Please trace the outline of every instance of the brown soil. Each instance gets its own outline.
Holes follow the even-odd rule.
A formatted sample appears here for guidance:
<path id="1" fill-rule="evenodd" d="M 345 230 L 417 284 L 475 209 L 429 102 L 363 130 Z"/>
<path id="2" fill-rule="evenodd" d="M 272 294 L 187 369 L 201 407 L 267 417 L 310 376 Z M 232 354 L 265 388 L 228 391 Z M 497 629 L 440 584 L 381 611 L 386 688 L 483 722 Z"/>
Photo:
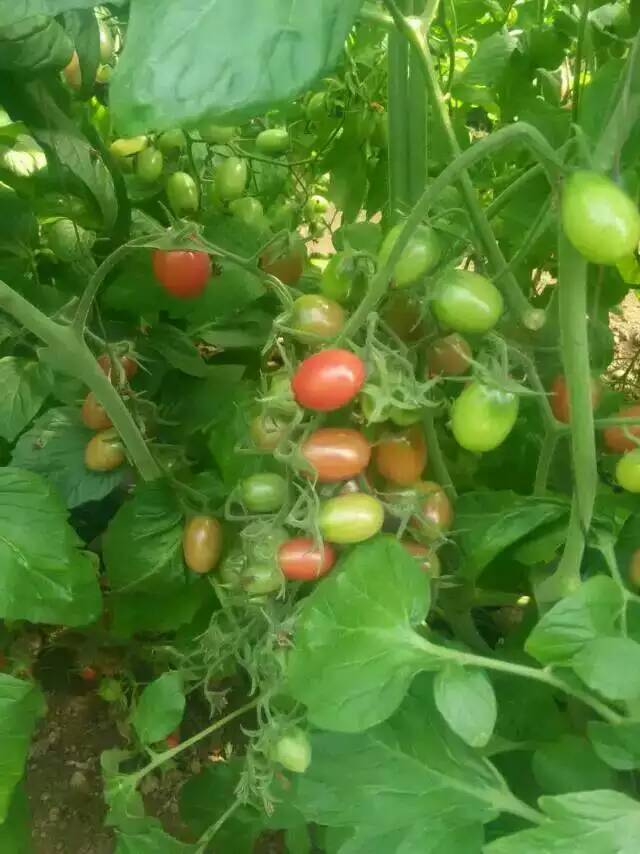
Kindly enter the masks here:
<path id="1" fill-rule="evenodd" d="M 610 325 L 613 332 L 615 345 L 615 356 L 608 372 L 612 384 L 630 398 L 640 398 L 640 301 L 634 292 L 629 292 L 617 310 L 610 314 Z"/>

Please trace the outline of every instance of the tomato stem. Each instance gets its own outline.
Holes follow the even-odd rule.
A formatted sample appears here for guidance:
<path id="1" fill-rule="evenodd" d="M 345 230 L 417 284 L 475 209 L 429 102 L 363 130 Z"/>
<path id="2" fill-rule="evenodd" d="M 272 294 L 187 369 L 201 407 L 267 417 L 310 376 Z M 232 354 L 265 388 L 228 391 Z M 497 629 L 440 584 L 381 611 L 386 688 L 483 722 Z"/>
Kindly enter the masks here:
<path id="1" fill-rule="evenodd" d="M 410 205 L 409 176 L 408 116 L 410 109 L 408 98 L 407 66 L 408 60 L 408 45 L 395 28 L 389 35 L 388 68 L 388 127 L 389 197 L 391 222 L 398 220 L 398 212 L 406 210 Z"/>

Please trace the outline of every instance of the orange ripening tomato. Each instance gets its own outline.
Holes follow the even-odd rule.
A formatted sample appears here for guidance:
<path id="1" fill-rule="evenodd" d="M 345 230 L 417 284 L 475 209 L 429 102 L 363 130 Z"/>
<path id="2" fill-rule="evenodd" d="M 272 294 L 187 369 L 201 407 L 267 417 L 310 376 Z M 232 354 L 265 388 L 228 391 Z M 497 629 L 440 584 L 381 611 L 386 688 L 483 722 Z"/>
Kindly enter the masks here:
<path id="1" fill-rule="evenodd" d="M 138 370 L 138 364 L 131 356 L 123 355 L 118 361 L 127 379 L 133 378 L 136 374 Z M 100 367 L 107 376 L 114 381 L 114 375 L 118 372 L 112 363 L 108 354 L 104 353 L 97 360 Z M 115 378 L 117 380 L 117 375 Z"/>
<path id="2" fill-rule="evenodd" d="M 323 542 L 318 547 L 312 538 L 301 537 L 289 540 L 282 544 L 278 551 L 278 563 L 283 575 L 290 580 L 300 580 L 305 581 L 314 580 L 328 573 L 334 566 L 336 559 L 336 553 L 334 549 L 329 543 Z"/>
<path id="3" fill-rule="evenodd" d="M 193 517 L 186 523 L 183 534 L 183 551 L 185 563 L 190 570 L 198 574 L 204 574 L 213 570 L 217 565 L 221 556 L 223 539 L 222 527 L 219 521 L 213 517 L 201 515 Z"/>
<path id="4" fill-rule="evenodd" d="M 470 345 L 459 333 L 453 333 L 435 341 L 427 351 L 428 376 L 435 376 L 440 374 L 456 376 L 466 373 L 469 368 L 472 352 Z"/>
<path id="5" fill-rule="evenodd" d="M 453 506 L 446 493 L 440 485 L 431 481 L 423 481 L 415 484 L 414 488 L 418 494 L 425 497 L 420 502 L 420 513 L 413 518 L 412 525 L 416 527 L 425 529 L 429 539 L 434 539 L 451 528 L 454 516 Z"/>
<path id="6" fill-rule="evenodd" d="M 633 450 L 638 446 L 626 433 L 640 440 L 640 423 L 637 425 L 630 425 L 626 428 L 622 425 L 610 427 L 604 430 L 603 436 L 605 445 L 608 450 L 615 453 L 622 453 Z M 618 418 L 635 418 L 640 420 L 640 404 L 634 404 L 619 411 L 615 416 Z"/>
<path id="7" fill-rule="evenodd" d="M 106 429 L 112 426 L 112 422 L 103 406 L 97 400 L 93 392 L 89 392 L 83 403 L 81 414 L 83 423 L 90 429 L 98 431 Z"/>
<path id="8" fill-rule="evenodd" d="M 361 473 L 369 463 L 371 455 L 371 448 L 367 439 L 357 430 L 345 428 L 322 428 L 313 432 L 301 447 L 301 453 L 316 472 L 318 481 L 324 483 L 351 479 Z"/>
<path id="9" fill-rule="evenodd" d="M 414 426 L 400 433 L 391 434 L 381 440 L 374 450 L 374 458 L 377 470 L 381 475 L 394 484 L 405 486 L 415 483 L 420 477 L 427 461 L 427 447 L 422 431 L 418 425 Z"/>
<path id="10" fill-rule="evenodd" d="M 555 418 L 560 422 L 568 424 L 570 421 L 570 413 L 568 387 L 564 375 L 558 375 L 554 380 L 551 388 L 550 405 Z M 591 397 L 592 409 L 596 409 L 599 404 L 602 390 L 600 382 L 597 378 L 592 378 L 591 383 Z"/>

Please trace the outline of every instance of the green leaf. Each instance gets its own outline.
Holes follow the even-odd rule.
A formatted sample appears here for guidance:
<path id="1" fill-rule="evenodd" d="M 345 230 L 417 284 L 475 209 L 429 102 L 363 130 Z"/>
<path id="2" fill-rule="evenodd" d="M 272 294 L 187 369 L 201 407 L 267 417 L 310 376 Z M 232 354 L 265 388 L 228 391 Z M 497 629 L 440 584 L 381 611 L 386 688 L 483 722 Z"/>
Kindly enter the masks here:
<path id="1" fill-rule="evenodd" d="M 543 790 L 550 794 L 563 794 L 578 790 L 584 791 L 611 788 L 615 786 L 616 778 L 612 771 L 598 756 L 586 739 L 573 735 L 564 735 L 559 740 L 542 746 L 534 752 L 532 762 L 532 768 L 535 779 Z"/>
<path id="2" fill-rule="evenodd" d="M 496 694 L 499 713 L 496 728 L 496 736 L 514 743 L 544 741 L 559 737 L 566 729 L 566 721 L 559 708 L 554 690 L 548 686 L 531 680 L 515 679 L 509 673 L 493 673 L 492 681 Z"/>
<path id="3" fill-rule="evenodd" d="M 165 738 L 175 730 L 181 723 L 185 707 L 185 698 L 183 680 L 180 672 L 166 672 L 144 689 L 134 709 L 131 720 L 133 726 L 140 740 L 145 744 L 152 744 Z"/>
<path id="4" fill-rule="evenodd" d="M 245 367 L 238 365 L 219 365 L 215 374 L 205 380 L 191 379 L 176 375 L 169 376 L 162 389 L 165 394 L 164 405 L 164 412 L 166 419 L 179 425 L 181 435 L 188 436 L 198 431 L 207 430 L 211 425 L 220 422 L 225 416 L 230 419 L 233 415 L 233 402 L 245 385 L 241 380 Z"/>
<path id="5" fill-rule="evenodd" d="M 180 504 L 168 485 L 162 482 L 155 482 L 139 487 L 132 499 L 124 503 L 110 523 L 104 538 L 103 556 L 112 591 L 117 594 L 148 593 L 156 595 L 178 590 L 186 585 L 182 549 L 183 514 Z"/>
<path id="6" fill-rule="evenodd" d="M 133 754 L 120 749 L 115 748 L 102 752 L 100 761 L 103 779 L 104 798 L 109 810 L 105 823 L 108 826 L 124 828 L 133 832 L 145 827 L 146 821 L 142 797 L 137 790 L 137 780 L 135 776 L 121 772 L 120 767 L 124 762 L 130 760 Z"/>
<path id="7" fill-rule="evenodd" d="M 2 388 L 4 402 L 0 412 L 0 435 L 11 442 L 28 425 L 37 413 L 50 391 L 52 380 L 51 370 L 37 361 L 21 357 L 7 356 L 0 359 L 0 388 Z"/>
<path id="8" fill-rule="evenodd" d="M 472 103 L 484 103 L 494 97 L 490 90 L 498 83 L 508 67 L 511 55 L 518 45 L 518 38 L 507 32 L 497 32 L 479 42 L 475 53 L 471 60 L 454 82 L 453 89 L 455 96 Z"/>
<path id="9" fill-rule="evenodd" d="M 484 747 L 491 737 L 497 719 L 497 707 L 495 694 L 491 682 L 482 670 L 468 670 L 454 662 L 446 664 L 436 675 L 434 682 L 435 703 L 439 711 L 454 732 L 472 747 Z"/>
<path id="10" fill-rule="evenodd" d="M 619 724 L 610 724 L 594 720 L 587 723 L 587 732 L 595 751 L 599 757 L 611 767 L 620 771 L 628 771 L 640 768 L 640 722 L 634 721 L 624 721 Z"/>
<path id="11" fill-rule="evenodd" d="M 476 579 L 490 562 L 502 552 L 533 532 L 536 528 L 568 515 L 568 506 L 564 502 L 530 496 L 520 496 L 510 491 L 469 492 L 461 496 L 456 507 L 456 529 L 460 532 L 457 538 L 464 557 L 462 572 L 467 578 Z"/>
<path id="12" fill-rule="evenodd" d="M 570 660 L 574 671 L 588 687 L 611 700 L 632 700 L 640 698 L 640 644 L 628 638 L 620 637 L 599 637 L 586 643 L 578 653 Z"/>
<path id="13" fill-rule="evenodd" d="M 38 14 L 6 26 L 0 16 L 0 69 L 35 73 L 49 69 L 63 69 L 70 60 L 74 49 L 73 43 L 61 25 L 51 18 Z"/>
<path id="14" fill-rule="evenodd" d="M 197 349 L 188 335 L 176 327 L 170 324 L 157 324 L 150 330 L 146 340 L 150 347 L 155 350 L 173 367 L 189 375 L 202 378 L 217 370 L 216 366 L 212 368 L 206 365 Z"/>
<path id="15" fill-rule="evenodd" d="M 526 651 L 543 664 L 565 662 L 569 660 L 588 643 L 601 635 L 613 635 L 624 606 L 622 594 L 618 586 L 610 577 L 602 575 L 593 577 L 582 584 L 577 591 L 561 600 L 541 618 L 527 639 L 525 646 Z"/>
<path id="16" fill-rule="evenodd" d="M 182 626 L 191 622 L 196 614 L 212 597 L 212 588 L 205 579 L 201 578 L 188 579 L 187 586 L 177 591 L 155 595 L 150 592 L 110 596 L 109 602 L 111 617 L 110 631 L 114 636 L 127 638 L 137 634 L 152 633 L 162 633 L 176 630 Z"/>
<path id="17" fill-rule="evenodd" d="M 170 6 L 159 16 L 155 0 L 138 0 L 131 8 L 126 44 L 113 78 L 110 98 L 116 125 L 121 133 L 131 135 L 148 131 L 193 125 L 206 118 L 228 124 L 241 121 L 290 102 L 336 65 L 360 5 L 360 0 L 319 0 L 301 5 L 293 0 L 272 0 L 257 6 L 253 0 L 190 0 Z M 209 57 L 207 62 L 194 63 L 194 57 Z"/>
<path id="18" fill-rule="evenodd" d="M 22 435 L 15 446 L 11 460 L 13 465 L 41 474 L 56 488 L 70 509 L 91 501 L 98 501 L 113 491 L 122 481 L 126 468 L 121 467 L 110 472 L 96 472 L 88 470 L 84 462 L 85 447 L 94 433 L 83 425 L 78 407 L 62 407 L 49 410 L 37 419 L 29 430 Z"/>
<path id="19" fill-rule="evenodd" d="M 605 790 L 594 792 L 581 792 L 554 797 L 542 797 L 538 803 L 549 819 L 538 827 L 503 837 L 488 844 L 483 850 L 484 854 L 568 854 L 630 854 L 637 848 L 635 841 L 640 839 L 640 804 L 626 795 Z"/>
<path id="20" fill-rule="evenodd" d="M 343 222 L 347 224 L 354 222 L 364 203 L 367 187 L 366 159 L 362 150 L 355 148 L 346 151 L 331 171 L 331 177 L 328 190 L 328 197 L 343 213 Z"/>
<path id="21" fill-rule="evenodd" d="M 12 620 L 25 620 L 74 626 L 86 625 L 96 620 L 101 611 L 101 599 L 96 570 L 90 555 L 79 550 L 80 540 L 67 522 L 66 509 L 50 485 L 39 475 L 15 468 L 1 468 L 0 473 L 0 616 Z"/>
<path id="22" fill-rule="evenodd" d="M 356 732 L 372 726 L 388 717 L 400 704 L 414 676 L 425 667 L 425 653 L 416 643 L 414 627 L 424 620 L 429 608 L 429 580 L 416 563 L 396 541 L 388 537 L 381 537 L 356 547 L 341 560 L 336 570 L 317 585 L 302 607 L 288 667 L 289 688 L 294 697 L 307 706 L 309 721 L 320 727 L 346 732 Z"/>
<path id="23" fill-rule="evenodd" d="M 45 713 L 45 701 L 39 689 L 34 683 L 24 681 L 4 673 L 0 673 L 0 824 L 5 821 L 9 812 L 14 788 L 23 776 L 31 737 L 38 719 Z"/>
<path id="24" fill-rule="evenodd" d="M 184 843 L 166 833 L 156 820 L 149 820 L 148 825 L 131 833 L 120 831 L 116 831 L 117 845 L 114 854 L 196 854 L 196 846 Z"/>
<path id="25" fill-rule="evenodd" d="M 0 850 L 5 854 L 32 854 L 30 814 L 28 800 L 22 784 L 14 788 L 13 794 L 5 820 L 0 825 Z"/>

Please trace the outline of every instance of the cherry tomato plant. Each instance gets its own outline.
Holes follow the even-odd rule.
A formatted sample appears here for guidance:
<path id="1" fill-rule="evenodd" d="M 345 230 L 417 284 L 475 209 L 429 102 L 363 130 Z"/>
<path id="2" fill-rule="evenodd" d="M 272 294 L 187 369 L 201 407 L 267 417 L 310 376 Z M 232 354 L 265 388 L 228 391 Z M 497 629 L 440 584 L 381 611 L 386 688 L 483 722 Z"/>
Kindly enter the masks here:
<path id="1" fill-rule="evenodd" d="M 639 134 L 640 17 L 633 3 L 323 0 L 311 3 L 195 0 L 189 4 L 123 0 L 94 8 L 82 0 L 30 0 L 0 9 L 0 357 L 0 750 L 0 851 L 28 851 L 29 742 L 45 713 L 53 663 L 66 671 L 56 683 L 95 699 L 120 736 L 101 757 L 107 827 L 116 852 L 257 852 L 509 854 L 611 854 L 639 849 L 640 681 L 640 403 L 613 383 L 614 328 L 640 285 Z M 174 786 L 180 819 L 171 835 L 144 794 L 166 779 Z"/>

